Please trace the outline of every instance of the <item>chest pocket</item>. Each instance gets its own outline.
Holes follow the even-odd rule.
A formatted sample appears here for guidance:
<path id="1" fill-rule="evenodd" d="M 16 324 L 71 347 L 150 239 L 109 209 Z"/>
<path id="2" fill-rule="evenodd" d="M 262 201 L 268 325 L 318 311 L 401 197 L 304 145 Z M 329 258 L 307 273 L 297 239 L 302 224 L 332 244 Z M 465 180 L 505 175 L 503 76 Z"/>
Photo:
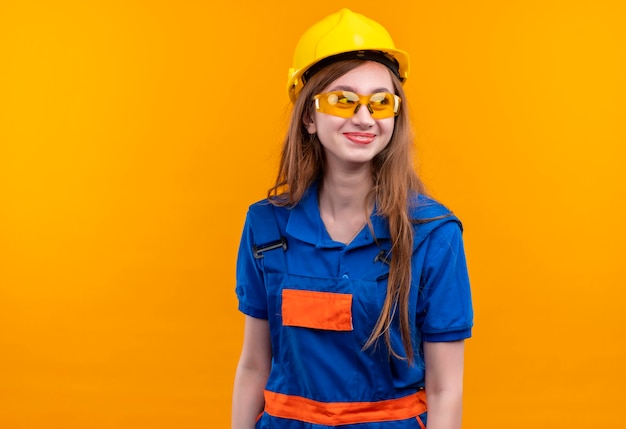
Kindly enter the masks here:
<path id="1" fill-rule="evenodd" d="M 337 331 L 350 331 L 353 329 L 352 318 L 352 294 L 290 289 L 282 289 L 282 322 L 283 326 L 290 326 Z"/>

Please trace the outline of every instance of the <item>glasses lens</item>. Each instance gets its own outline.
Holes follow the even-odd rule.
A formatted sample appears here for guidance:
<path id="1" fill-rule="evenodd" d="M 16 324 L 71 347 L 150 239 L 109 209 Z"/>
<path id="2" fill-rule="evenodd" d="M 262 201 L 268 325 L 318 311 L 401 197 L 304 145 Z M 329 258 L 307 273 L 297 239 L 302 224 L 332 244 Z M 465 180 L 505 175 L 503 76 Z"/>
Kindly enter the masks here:
<path id="1" fill-rule="evenodd" d="M 369 105 L 368 109 L 374 119 L 382 119 L 394 116 L 398 113 L 400 100 L 399 96 L 384 92 L 364 96 L 348 91 L 334 91 L 329 93 L 319 94 L 314 97 L 316 108 L 319 112 L 345 118 L 349 118 L 353 116 L 360 104 Z"/>
<path id="2" fill-rule="evenodd" d="M 384 92 L 382 93 L 376 93 L 371 95 L 369 99 L 369 105 L 372 111 L 372 117 L 376 119 L 380 119 L 394 116 L 398 114 L 399 110 L 400 98 L 393 94 Z"/>
<path id="3" fill-rule="evenodd" d="M 318 95 L 315 97 L 317 110 L 324 113 L 346 118 L 353 116 L 355 109 L 360 104 L 360 99 L 358 95 L 352 92 L 346 91 L 336 91 Z"/>
<path id="4" fill-rule="evenodd" d="M 377 113 L 380 114 L 391 111 L 392 116 L 393 114 L 393 102 L 391 94 L 385 93 L 374 93 L 369 99 L 369 104 L 371 108 L 374 112 L 373 115 Z"/>

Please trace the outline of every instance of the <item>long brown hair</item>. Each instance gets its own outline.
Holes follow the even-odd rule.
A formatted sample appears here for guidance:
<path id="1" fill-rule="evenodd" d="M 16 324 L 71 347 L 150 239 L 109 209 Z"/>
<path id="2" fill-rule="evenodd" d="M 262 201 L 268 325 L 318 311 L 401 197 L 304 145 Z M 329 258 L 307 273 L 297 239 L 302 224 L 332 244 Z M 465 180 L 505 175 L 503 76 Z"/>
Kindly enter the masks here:
<path id="1" fill-rule="evenodd" d="M 390 331 L 395 312 L 399 313 L 400 329 L 404 350 L 410 364 L 414 361 L 408 305 L 411 282 L 411 260 L 413 245 L 413 228 L 409 213 L 410 194 L 424 193 L 424 188 L 413 167 L 413 134 L 407 109 L 405 93 L 399 80 L 390 72 L 396 94 L 402 98 L 403 106 L 395 120 L 394 130 L 390 142 L 371 162 L 372 176 L 374 185 L 369 198 L 376 200 L 377 212 L 388 220 L 392 247 L 386 299 L 376 324 L 364 348 L 372 347 L 382 335 L 390 352 L 396 357 L 402 358 L 391 346 Z M 325 162 L 323 148 L 316 135 L 309 135 L 304 121 L 313 116 L 312 96 L 349 71 L 363 64 L 363 60 L 347 60 L 333 63 L 316 73 L 304 86 L 293 107 L 290 125 L 283 143 L 279 168 L 275 184 L 268 192 L 268 198 L 277 206 L 292 206 L 298 203 L 312 183 L 323 176 Z"/>

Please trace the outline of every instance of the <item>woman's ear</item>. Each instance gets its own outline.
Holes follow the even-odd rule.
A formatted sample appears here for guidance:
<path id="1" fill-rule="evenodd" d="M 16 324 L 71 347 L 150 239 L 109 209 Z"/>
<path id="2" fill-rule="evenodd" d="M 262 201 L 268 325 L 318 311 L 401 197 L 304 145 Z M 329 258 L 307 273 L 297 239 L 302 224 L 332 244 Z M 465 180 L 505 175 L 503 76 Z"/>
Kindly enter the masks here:
<path id="1" fill-rule="evenodd" d="M 304 119 L 303 117 L 303 125 L 304 123 L 306 129 L 309 134 L 314 134 L 317 132 L 315 123 L 313 119 L 309 117 L 305 117 Z"/>

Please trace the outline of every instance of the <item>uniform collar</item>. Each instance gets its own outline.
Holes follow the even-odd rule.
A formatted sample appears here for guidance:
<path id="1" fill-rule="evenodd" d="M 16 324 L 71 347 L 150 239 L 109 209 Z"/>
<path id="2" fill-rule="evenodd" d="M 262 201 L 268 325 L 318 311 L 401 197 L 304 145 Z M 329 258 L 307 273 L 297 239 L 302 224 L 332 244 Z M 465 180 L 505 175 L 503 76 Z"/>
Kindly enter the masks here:
<path id="1" fill-rule="evenodd" d="M 317 180 L 308 189 L 303 196 L 301 200 L 290 212 L 286 227 L 286 233 L 291 236 L 297 239 L 314 245 L 319 248 L 329 248 L 358 247 L 371 244 L 374 240 L 370 230 L 366 228 L 347 246 L 332 240 L 326 230 L 320 215 L 318 199 L 318 194 L 319 184 Z M 388 224 L 385 218 L 376 214 L 376 205 L 374 211 L 370 218 L 374 231 L 375 236 L 379 239 L 386 239 L 390 238 Z"/>

